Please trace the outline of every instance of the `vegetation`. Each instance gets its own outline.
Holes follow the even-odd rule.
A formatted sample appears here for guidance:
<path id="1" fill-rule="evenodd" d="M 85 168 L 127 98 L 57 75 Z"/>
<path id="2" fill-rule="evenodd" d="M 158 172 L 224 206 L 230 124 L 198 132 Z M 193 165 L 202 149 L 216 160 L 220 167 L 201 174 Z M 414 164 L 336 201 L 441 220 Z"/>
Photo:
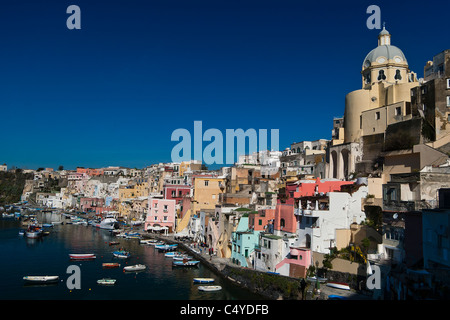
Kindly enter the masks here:
<path id="1" fill-rule="evenodd" d="M 253 286 L 259 291 L 264 292 L 266 296 L 270 292 L 277 292 L 282 295 L 283 299 L 297 299 L 299 292 L 299 281 L 292 279 L 288 277 L 272 274 L 260 272 L 256 272 L 252 270 L 248 270 L 239 268 L 229 268 L 230 276 L 242 282 L 249 283 Z"/>
<path id="2" fill-rule="evenodd" d="M 10 171 L 4 172 L 0 172 L 0 205 L 10 204 L 18 202 L 21 200 L 21 196 L 25 185 L 25 181 L 33 178 L 34 175 L 31 173 L 24 174 L 21 169 L 16 169 L 15 172 Z"/>

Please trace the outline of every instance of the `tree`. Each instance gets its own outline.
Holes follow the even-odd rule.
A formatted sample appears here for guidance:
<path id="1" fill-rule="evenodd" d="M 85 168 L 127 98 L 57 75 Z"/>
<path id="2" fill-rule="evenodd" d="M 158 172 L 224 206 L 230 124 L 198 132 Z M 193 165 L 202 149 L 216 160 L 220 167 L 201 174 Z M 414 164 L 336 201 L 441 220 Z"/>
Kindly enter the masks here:
<path id="1" fill-rule="evenodd" d="M 60 171 L 64 170 L 64 166 L 62 165 L 61 164 L 58 168 L 58 171 Z"/>

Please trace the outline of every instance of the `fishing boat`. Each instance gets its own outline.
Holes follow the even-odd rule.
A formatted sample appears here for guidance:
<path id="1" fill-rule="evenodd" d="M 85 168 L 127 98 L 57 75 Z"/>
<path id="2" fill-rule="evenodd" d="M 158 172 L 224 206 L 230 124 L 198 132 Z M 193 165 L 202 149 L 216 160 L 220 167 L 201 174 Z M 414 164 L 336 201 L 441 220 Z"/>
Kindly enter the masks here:
<path id="1" fill-rule="evenodd" d="M 133 265 L 124 267 L 124 271 L 132 271 L 130 272 L 137 271 L 141 271 L 146 269 L 146 266 L 141 264 L 136 264 L 138 265 Z"/>
<path id="2" fill-rule="evenodd" d="M 25 234 L 27 238 L 31 238 L 35 239 L 41 237 L 42 235 L 42 229 L 35 225 L 30 225 L 25 233 Z"/>
<path id="3" fill-rule="evenodd" d="M 120 258 L 128 258 L 130 257 L 130 253 L 127 251 L 122 250 L 120 251 L 114 251 L 113 254 L 115 257 Z"/>
<path id="4" fill-rule="evenodd" d="M 118 263 L 102 263 L 102 267 L 105 268 L 115 268 L 120 267 L 120 264 Z"/>
<path id="5" fill-rule="evenodd" d="M 98 225 L 99 228 L 102 229 L 112 230 L 115 229 L 115 225 L 119 222 L 112 216 L 106 216 Z"/>
<path id="6" fill-rule="evenodd" d="M 53 283 L 58 282 L 59 278 L 59 276 L 26 276 L 22 278 L 27 282 L 32 283 Z"/>
<path id="7" fill-rule="evenodd" d="M 97 280 L 97 283 L 101 285 L 114 285 L 116 283 L 116 279 L 103 278 L 105 279 L 101 279 Z"/>
<path id="8" fill-rule="evenodd" d="M 91 253 L 86 253 L 88 254 L 69 254 L 70 259 L 75 260 L 87 260 L 94 259 L 96 258 L 95 254 Z"/>
<path id="9" fill-rule="evenodd" d="M 203 284 L 208 283 L 213 283 L 215 280 L 212 278 L 194 278 L 193 281 L 195 283 L 199 283 Z"/>
<path id="10" fill-rule="evenodd" d="M 198 289 L 200 291 L 210 292 L 214 291 L 218 291 L 222 289 L 222 287 L 217 285 L 213 285 L 209 286 L 199 286 Z"/>
<path id="11" fill-rule="evenodd" d="M 196 260 L 191 260 L 183 259 L 185 260 L 177 261 L 179 260 L 174 260 L 173 263 L 174 266 L 196 266 L 198 265 L 200 261 Z"/>
<path id="12" fill-rule="evenodd" d="M 327 286 L 334 288 L 345 290 L 350 290 L 350 286 L 346 283 L 334 282 L 329 282 L 328 281 Z"/>

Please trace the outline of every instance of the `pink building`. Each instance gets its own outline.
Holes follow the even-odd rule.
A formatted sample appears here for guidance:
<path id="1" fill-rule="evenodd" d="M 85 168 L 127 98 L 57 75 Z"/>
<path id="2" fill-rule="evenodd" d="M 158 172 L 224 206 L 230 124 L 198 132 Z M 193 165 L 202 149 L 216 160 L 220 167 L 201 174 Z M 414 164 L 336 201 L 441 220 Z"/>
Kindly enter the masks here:
<path id="1" fill-rule="evenodd" d="M 80 201 L 80 208 L 83 212 L 96 211 L 94 212 L 98 211 L 96 209 L 104 206 L 104 199 L 102 198 L 81 198 Z"/>
<path id="2" fill-rule="evenodd" d="M 295 247 L 291 246 L 289 256 L 276 265 L 276 270 L 281 274 L 292 277 L 299 278 L 305 278 L 307 270 L 311 264 L 311 250 L 308 248 L 299 247 Z"/>
<path id="3" fill-rule="evenodd" d="M 183 201 L 183 197 L 190 194 L 191 187 L 187 185 L 164 185 L 164 198 L 167 199 L 171 200 L 175 200 L 177 204 L 181 205 Z"/>
<path id="4" fill-rule="evenodd" d="M 272 224 L 275 217 L 275 209 L 262 209 L 257 211 L 259 212 L 257 213 L 251 213 L 250 212 L 248 222 L 249 220 L 249 229 L 251 229 L 255 231 L 264 231 L 268 232 L 269 231 L 269 227 L 268 226 Z"/>
<path id="5" fill-rule="evenodd" d="M 296 233 L 297 229 L 297 219 L 294 213 L 294 199 L 290 198 L 285 203 L 281 203 L 279 199 L 275 210 L 274 227 L 275 230 L 292 233 Z"/>
<path id="6" fill-rule="evenodd" d="M 153 231 L 165 230 L 169 233 L 173 232 L 175 228 L 175 223 L 176 211 L 175 207 L 176 203 L 175 200 L 167 199 L 154 198 L 150 198 L 148 203 L 149 209 L 144 226 L 145 230 L 155 230 Z"/>
<path id="7" fill-rule="evenodd" d="M 349 181 L 321 181 L 318 177 L 315 182 L 298 182 L 289 185 L 288 191 L 293 192 L 293 197 L 298 198 L 306 196 L 314 196 L 316 192 L 320 194 L 321 193 L 325 194 L 329 192 L 340 191 L 341 186 L 344 185 L 352 184 L 355 182 Z M 295 191 L 292 190 L 296 184 Z"/>

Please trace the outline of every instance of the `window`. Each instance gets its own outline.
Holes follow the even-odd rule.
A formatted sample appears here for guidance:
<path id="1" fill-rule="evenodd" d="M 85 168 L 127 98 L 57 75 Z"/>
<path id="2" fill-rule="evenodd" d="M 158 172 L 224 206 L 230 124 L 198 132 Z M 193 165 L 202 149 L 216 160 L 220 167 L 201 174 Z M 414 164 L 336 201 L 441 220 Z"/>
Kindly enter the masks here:
<path id="1" fill-rule="evenodd" d="M 394 79 L 397 80 L 401 80 L 402 79 L 400 70 L 396 70 L 396 73 Z"/>
<path id="2" fill-rule="evenodd" d="M 208 186 L 209 185 L 209 181 L 207 180 L 205 180 L 204 183 L 205 186 Z"/>
<path id="3" fill-rule="evenodd" d="M 376 112 L 375 115 L 375 119 L 378 120 L 380 119 L 380 112 Z"/>
<path id="4" fill-rule="evenodd" d="M 450 96 L 447 96 L 447 107 L 450 107 Z"/>
<path id="5" fill-rule="evenodd" d="M 396 107 L 395 110 L 395 115 L 399 116 L 400 115 L 402 114 L 401 109 L 401 107 Z"/>
<path id="6" fill-rule="evenodd" d="M 450 78 L 448 79 L 447 80 L 447 89 L 450 89 Z"/>
<path id="7" fill-rule="evenodd" d="M 169 220 L 168 219 L 168 216 L 164 216 L 163 219 L 165 221 Z"/>
<path id="8" fill-rule="evenodd" d="M 259 220 L 258 224 L 261 225 L 262 225 L 262 219 L 259 219 Z"/>

